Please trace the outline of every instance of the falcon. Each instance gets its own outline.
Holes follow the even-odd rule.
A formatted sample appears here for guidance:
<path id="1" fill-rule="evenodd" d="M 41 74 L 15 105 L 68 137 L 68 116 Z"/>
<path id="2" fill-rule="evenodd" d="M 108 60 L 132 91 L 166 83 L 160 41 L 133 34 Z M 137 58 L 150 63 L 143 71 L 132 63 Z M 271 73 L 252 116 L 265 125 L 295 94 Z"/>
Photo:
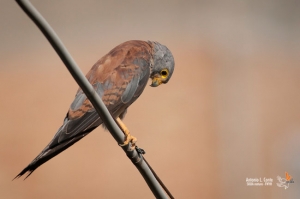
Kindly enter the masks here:
<path id="1" fill-rule="evenodd" d="M 131 136 L 129 131 L 125 125 L 121 120 L 125 116 L 127 109 L 142 93 L 147 83 L 149 78 L 153 80 L 150 86 L 155 87 L 168 82 L 172 75 L 174 70 L 174 59 L 172 54 L 167 47 L 157 42 L 132 40 L 123 43 L 115 47 L 107 54 L 95 63 L 91 69 L 87 74 L 86 77 L 102 100 L 125 134 L 124 146 L 130 142 L 134 145 L 137 140 L 135 137 Z M 28 172 L 28 174 L 25 179 L 32 174 L 33 171 L 46 162 L 83 138 L 100 125 L 104 125 L 101 119 L 91 103 L 83 92 L 79 87 L 74 100 L 70 106 L 62 125 L 54 136 L 50 142 L 34 160 L 14 178 L 18 178 Z"/>

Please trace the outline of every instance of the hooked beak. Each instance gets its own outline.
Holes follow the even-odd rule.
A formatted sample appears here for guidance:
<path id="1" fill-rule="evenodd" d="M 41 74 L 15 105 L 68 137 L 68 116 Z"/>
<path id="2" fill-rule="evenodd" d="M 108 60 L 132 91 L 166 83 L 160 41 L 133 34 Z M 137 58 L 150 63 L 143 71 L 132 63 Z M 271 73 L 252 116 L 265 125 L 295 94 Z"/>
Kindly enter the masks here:
<path id="1" fill-rule="evenodd" d="M 155 76 L 155 77 L 152 78 L 152 84 L 149 86 L 154 87 L 156 87 L 160 85 L 161 83 L 162 85 L 162 81 L 160 77 Z"/>

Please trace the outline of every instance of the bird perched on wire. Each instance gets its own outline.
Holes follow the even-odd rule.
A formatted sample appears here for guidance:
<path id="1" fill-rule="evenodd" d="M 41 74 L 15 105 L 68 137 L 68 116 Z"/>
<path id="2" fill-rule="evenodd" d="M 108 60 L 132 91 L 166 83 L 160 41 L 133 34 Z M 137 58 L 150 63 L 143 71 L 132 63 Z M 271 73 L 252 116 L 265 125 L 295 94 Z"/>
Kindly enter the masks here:
<path id="1" fill-rule="evenodd" d="M 134 144 L 137 139 L 131 135 L 125 125 L 121 120 L 124 117 L 128 107 L 141 95 L 150 77 L 153 83 L 149 86 L 155 87 L 168 82 L 171 77 L 174 70 L 174 59 L 172 54 L 167 47 L 157 42 L 132 40 L 125 42 L 117 46 L 95 63 L 86 76 L 88 80 L 93 86 L 95 90 L 102 99 L 104 103 L 123 131 L 125 136 L 124 146 L 130 142 Z M 62 125 L 58 130 L 51 141 L 35 159 L 14 178 L 18 178 L 28 172 L 28 174 L 25 179 L 32 174 L 32 172 L 44 163 L 69 147 L 84 137 L 97 127 L 103 123 L 95 109 L 82 90 L 79 88 L 74 100 L 71 105 Z"/>

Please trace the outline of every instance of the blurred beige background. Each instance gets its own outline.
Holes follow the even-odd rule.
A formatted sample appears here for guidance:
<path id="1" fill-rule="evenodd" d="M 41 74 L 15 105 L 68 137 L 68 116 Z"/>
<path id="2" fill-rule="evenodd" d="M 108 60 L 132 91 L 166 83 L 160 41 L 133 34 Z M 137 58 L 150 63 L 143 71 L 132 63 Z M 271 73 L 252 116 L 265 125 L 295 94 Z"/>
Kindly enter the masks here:
<path id="1" fill-rule="evenodd" d="M 293 0 L 261 1 L 256 0 L 234 1 L 105 1 L 87 0 L 41 1 L 31 1 L 56 31 L 84 73 L 102 56 L 117 45 L 125 41 L 134 39 L 159 41 L 170 49 L 175 57 L 176 67 L 171 81 L 166 85 L 156 88 L 146 87 L 144 94 L 130 107 L 125 122 L 133 134 L 139 138 L 138 145 L 147 151 L 146 158 L 176 198 L 261 198 L 266 199 L 299 198 L 300 166 L 300 32 L 300 1 Z M 28 179 L 11 181 L 49 142 L 61 124 L 78 87 L 50 45 L 34 24 L 23 12 L 14 1 L 2 0 L 0 4 L 0 88 L 1 96 L 0 111 L 0 199 L 55 198 L 154 198 L 141 176 L 109 134 L 100 127 L 84 139 L 37 169 Z M 261 178 L 273 178 L 273 186 L 251 187 L 246 185 L 246 178 Z M 287 190 L 277 187 L 277 175 L 283 177 L 286 170 L 296 181 Z"/>

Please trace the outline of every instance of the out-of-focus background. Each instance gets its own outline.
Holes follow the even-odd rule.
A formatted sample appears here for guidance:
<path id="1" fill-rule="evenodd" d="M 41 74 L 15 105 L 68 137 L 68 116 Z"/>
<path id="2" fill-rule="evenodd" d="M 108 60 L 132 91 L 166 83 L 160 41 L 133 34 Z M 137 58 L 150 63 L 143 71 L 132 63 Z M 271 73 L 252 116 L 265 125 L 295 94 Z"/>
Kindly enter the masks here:
<path id="1" fill-rule="evenodd" d="M 159 41 L 170 49 L 175 57 L 176 67 L 172 78 L 168 84 L 155 88 L 147 86 L 143 94 L 129 109 L 125 122 L 131 131 L 138 139 L 138 145 L 147 151 L 146 158 L 176 198 L 261 198 L 266 199 L 299 198 L 300 168 L 300 16 L 300 1 L 293 0 L 261 1 L 256 0 L 234 1 L 132 1 L 106 1 L 86 0 L 43 1 L 31 0 L 33 4 L 54 28 L 85 74 L 95 62 L 115 46 L 125 41 L 134 39 Z M 26 180 L 11 180 L 46 146 L 62 123 L 65 115 L 78 87 L 46 39 L 14 1 L 0 1 L 0 111 L 0 198 L 10 199 L 55 198 L 154 198 L 141 176 L 112 138 L 109 133 L 100 128 L 70 148 L 40 167 Z M 273 178 L 273 186 L 247 186 L 246 178 Z M 286 170 L 296 181 L 286 190 L 277 186 L 277 176 L 284 177 Z"/>

